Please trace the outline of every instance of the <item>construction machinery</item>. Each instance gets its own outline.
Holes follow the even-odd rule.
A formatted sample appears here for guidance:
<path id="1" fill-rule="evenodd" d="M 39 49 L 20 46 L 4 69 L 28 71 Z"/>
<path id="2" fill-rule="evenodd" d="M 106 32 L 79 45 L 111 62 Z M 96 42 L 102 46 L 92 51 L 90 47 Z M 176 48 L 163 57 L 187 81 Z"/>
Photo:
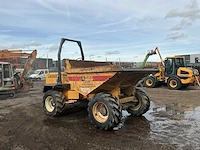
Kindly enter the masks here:
<path id="1" fill-rule="evenodd" d="M 15 81 L 13 71 L 13 67 L 12 69 L 13 65 L 11 63 L 7 62 L 0 62 L 0 95 L 8 94 L 12 97 L 16 96 L 15 95 Z"/>
<path id="2" fill-rule="evenodd" d="M 0 50 L 0 61 L 3 62 L 10 62 L 12 63 L 14 68 L 25 68 L 24 65 L 25 67 L 25 63 L 23 64 L 19 64 L 19 62 L 18 58 L 24 58 L 33 57 L 34 54 L 36 58 L 37 52 L 37 50 L 26 50 L 28 51 L 32 51 L 31 53 L 23 52 L 23 50 L 9 50 L 5 49 L 7 50 Z"/>
<path id="3" fill-rule="evenodd" d="M 157 54 L 156 53 L 156 51 L 152 50 L 150 50 L 146 55 L 142 63 L 142 66 L 140 67 L 144 68 L 149 57 L 149 56 Z"/>
<path id="4" fill-rule="evenodd" d="M 198 86 L 199 84 L 199 79 L 198 81 L 199 74 L 198 70 L 193 68 L 185 67 L 185 63 L 184 58 L 183 56 L 178 56 L 166 57 L 164 61 L 163 60 L 159 50 L 157 46 L 153 52 L 154 53 L 158 53 L 161 61 L 162 66 L 159 66 L 158 70 L 159 71 L 154 74 L 151 74 L 144 78 L 144 85 L 147 87 L 153 88 L 158 86 L 160 85 L 167 84 L 168 88 L 173 90 L 177 90 L 188 86 L 191 84 L 193 84 L 197 83 Z"/>
<path id="5" fill-rule="evenodd" d="M 147 94 L 143 89 L 135 87 L 136 83 L 141 79 L 150 73 L 158 71 L 155 69 L 143 69 L 139 68 L 129 69 L 123 69 L 120 65 L 116 65 L 106 62 L 85 61 L 82 46 L 80 41 L 62 38 L 60 44 L 58 55 L 58 72 L 53 72 L 46 74 L 46 83 L 43 90 L 44 94 L 43 99 L 43 106 L 45 113 L 49 116 L 61 116 L 66 109 L 66 107 L 74 103 L 81 102 L 79 101 L 89 100 L 87 109 L 89 117 L 98 129 L 105 130 L 112 129 L 117 126 L 120 122 L 122 114 L 122 110 L 126 110 L 133 115 L 140 116 L 148 111 L 150 104 L 150 100 Z M 62 46 L 65 41 L 73 42 L 77 43 L 80 49 L 81 55 L 81 60 L 74 60 L 66 59 L 66 64 L 64 72 L 61 72 L 61 54 Z"/>
<path id="6" fill-rule="evenodd" d="M 15 72 L 13 75 L 13 77 L 12 76 L 9 78 L 12 78 L 15 80 L 15 91 L 24 92 L 25 92 L 29 91 L 30 87 L 31 85 L 32 87 L 32 82 L 27 78 L 26 77 L 27 72 L 32 68 L 32 66 L 36 59 L 37 51 L 38 50 L 34 50 L 30 53 L 22 53 L 22 50 L 1 50 L 0 53 L 0 62 L 5 61 L 12 61 L 9 59 L 23 57 L 28 57 L 26 61 L 25 65 L 22 72 Z M 17 65 L 17 63 L 15 62 L 10 62 L 12 63 L 12 67 L 7 67 L 10 69 L 12 69 L 12 73 L 14 71 Z M 5 90 L 7 89 L 5 88 L 4 88 Z"/>

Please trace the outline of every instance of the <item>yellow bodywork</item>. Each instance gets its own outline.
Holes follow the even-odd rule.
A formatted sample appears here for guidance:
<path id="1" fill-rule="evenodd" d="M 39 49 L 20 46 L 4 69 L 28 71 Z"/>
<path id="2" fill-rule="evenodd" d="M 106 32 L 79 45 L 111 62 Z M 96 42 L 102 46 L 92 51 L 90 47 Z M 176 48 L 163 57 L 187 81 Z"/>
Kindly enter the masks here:
<path id="1" fill-rule="evenodd" d="M 199 74 L 198 70 L 185 67 L 180 67 L 177 69 L 177 73 L 176 76 L 180 78 L 182 84 L 192 84 L 196 82 L 197 82 L 196 76 L 197 78 L 199 75 Z M 164 75 L 165 69 L 164 67 L 160 67 L 158 70 L 158 72 L 153 75 L 157 78 L 158 81 L 164 81 L 166 84 L 169 77 Z"/>
<path id="2" fill-rule="evenodd" d="M 158 81 L 165 81 L 165 77 L 166 78 L 164 74 L 164 66 L 163 68 L 162 66 L 158 68 L 158 72 L 153 75 L 157 78 Z"/>
<path id="3" fill-rule="evenodd" d="M 127 70 L 123 70 L 121 66 L 111 64 L 107 62 L 82 61 L 74 60 L 66 60 L 66 67 L 64 71 L 61 75 L 62 84 L 69 84 L 71 89 L 63 90 L 63 94 L 68 102 L 74 102 L 74 100 L 83 99 L 89 99 L 93 97 L 97 93 L 103 92 L 110 93 L 118 99 L 123 98 L 123 96 L 119 93 L 123 93 L 129 97 L 133 97 L 135 90 L 135 86 L 139 80 L 140 80 L 145 76 L 152 72 L 152 69 L 148 70 L 149 69 L 139 69 Z M 58 73 L 57 72 L 54 72 L 46 74 L 46 84 L 57 84 Z"/>
<path id="4" fill-rule="evenodd" d="M 198 70 L 190 68 L 184 67 L 178 67 L 178 68 L 175 72 L 177 73 L 169 75 L 165 75 L 165 64 L 163 60 L 159 50 L 157 46 L 154 51 L 158 53 L 162 64 L 163 65 L 158 68 L 158 72 L 154 74 L 154 77 L 156 77 L 157 81 L 168 83 L 167 82 L 170 76 L 178 76 L 176 77 L 180 78 L 181 84 L 192 84 L 196 82 L 197 82 L 199 86 L 199 84 L 198 77 L 199 79 L 199 74 Z M 182 56 L 168 56 L 167 55 L 166 60 L 171 59 L 180 59 L 184 60 L 184 57 Z"/>
<path id="5" fill-rule="evenodd" d="M 50 72 L 52 73 L 47 73 L 46 76 L 46 84 L 53 84 L 57 83 L 58 73 L 56 72 Z M 67 76 L 68 75 L 64 72 L 61 73 L 61 78 L 63 82 L 63 83 L 67 83 L 68 81 Z"/>
<path id="6" fill-rule="evenodd" d="M 82 98 L 82 99 L 87 98 L 91 98 L 94 94 L 91 92 L 93 91 L 99 87 L 105 82 L 115 75 L 117 71 L 121 70 L 121 66 L 114 66 L 107 63 L 102 66 L 94 67 L 93 66 L 89 67 L 85 67 L 84 66 L 84 62 L 75 61 L 77 62 L 75 63 L 80 63 L 78 64 L 84 67 L 81 67 L 74 67 L 71 65 L 75 62 L 73 60 L 71 64 L 69 60 L 66 60 L 66 69 L 62 72 L 61 76 L 61 80 L 63 84 L 68 83 L 70 84 L 70 90 L 64 90 L 63 93 L 66 99 L 71 100 Z M 46 84 L 53 84 L 57 83 L 58 73 L 56 72 L 52 72 L 47 74 L 46 75 Z M 118 96 L 119 93 L 116 93 L 114 90 L 113 93 L 114 95 Z"/>

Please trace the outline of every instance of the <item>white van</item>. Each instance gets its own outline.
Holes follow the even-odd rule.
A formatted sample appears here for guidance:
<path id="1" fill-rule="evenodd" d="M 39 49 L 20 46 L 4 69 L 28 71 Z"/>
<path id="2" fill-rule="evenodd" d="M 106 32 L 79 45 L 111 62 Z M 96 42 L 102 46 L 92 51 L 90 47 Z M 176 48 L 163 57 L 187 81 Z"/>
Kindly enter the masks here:
<path id="1" fill-rule="evenodd" d="M 46 76 L 45 76 L 47 72 L 48 74 L 48 69 L 37 69 L 39 70 L 35 70 L 30 76 L 31 79 L 36 80 L 44 80 Z"/>

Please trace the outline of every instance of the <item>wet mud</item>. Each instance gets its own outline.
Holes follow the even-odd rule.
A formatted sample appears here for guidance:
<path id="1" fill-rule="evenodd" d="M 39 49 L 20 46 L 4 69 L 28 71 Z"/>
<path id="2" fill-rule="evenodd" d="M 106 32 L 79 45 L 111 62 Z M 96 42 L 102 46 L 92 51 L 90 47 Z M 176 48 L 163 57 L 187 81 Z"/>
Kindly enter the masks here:
<path id="1" fill-rule="evenodd" d="M 130 150 L 138 149 L 161 150 L 172 150 L 178 149 L 182 150 L 195 149 L 200 149 L 200 100 L 199 102 L 200 93 L 200 89 L 190 89 L 182 91 L 172 91 L 162 87 L 154 89 L 145 89 L 149 95 L 151 100 L 151 106 L 149 111 L 141 117 L 135 117 L 130 115 L 127 111 L 123 111 L 121 123 L 111 131 L 103 131 L 96 129 L 89 119 L 87 112 L 85 103 L 81 105 L 72 107 L 70 111 L 66 112 L 63 116 L 55 118 L 46 116 L 42 107 L 42 100 L 43 94 L 42 92 L 43 82 L 36 82 L 30 92 L 16 95 L 15 99 L 5 98 L 1 98 L 0 103 L 0 149 L 28 150 L 37 149 L 59 149 L 86 150 L 84 149 L 99 150 L 105 149 L 112 150 L 119 150 L 123 149 Z"/>

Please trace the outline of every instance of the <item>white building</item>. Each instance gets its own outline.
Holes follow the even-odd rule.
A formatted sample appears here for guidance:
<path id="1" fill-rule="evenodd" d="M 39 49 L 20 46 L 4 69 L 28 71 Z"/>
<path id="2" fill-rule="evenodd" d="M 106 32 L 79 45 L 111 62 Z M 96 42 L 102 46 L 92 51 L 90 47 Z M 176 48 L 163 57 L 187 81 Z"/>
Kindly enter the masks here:
<path id="1" fill-rule="evenodd" d="M 191 54 L 190 57 L 190 63 L 200 63 L 200 54 Z"/>

